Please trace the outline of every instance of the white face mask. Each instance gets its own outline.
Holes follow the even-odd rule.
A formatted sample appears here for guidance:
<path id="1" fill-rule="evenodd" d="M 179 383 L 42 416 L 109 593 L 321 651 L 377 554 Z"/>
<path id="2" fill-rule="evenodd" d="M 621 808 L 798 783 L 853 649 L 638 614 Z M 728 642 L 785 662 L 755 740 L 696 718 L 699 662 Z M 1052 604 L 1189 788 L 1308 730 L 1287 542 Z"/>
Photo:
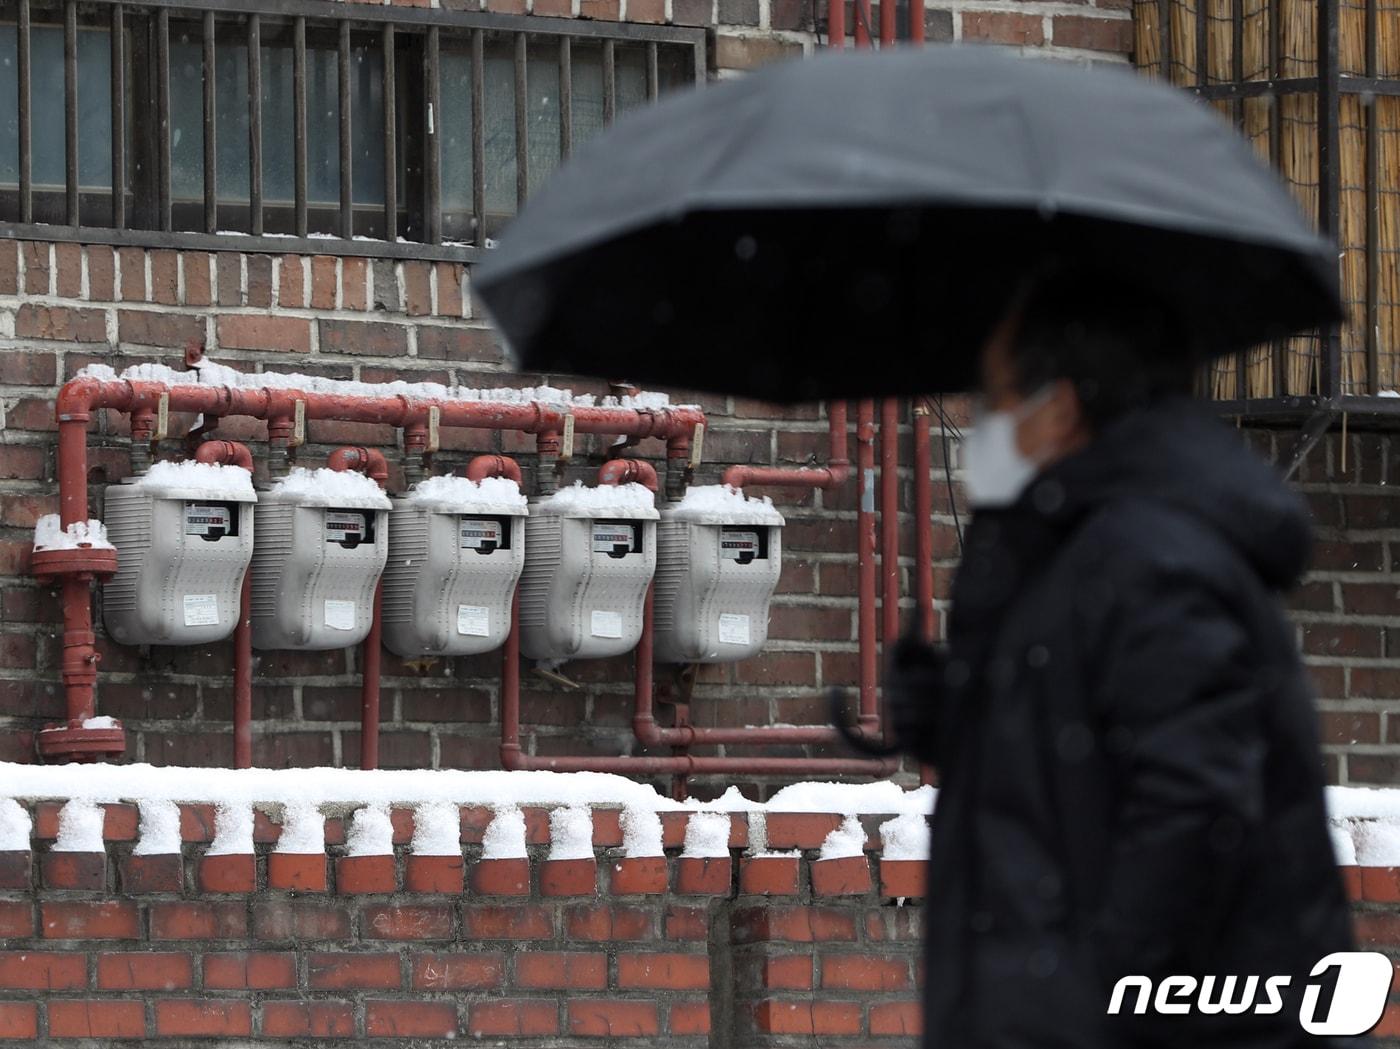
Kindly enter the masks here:
<path id="1" fill-rule="evenodd" d="M 1014 409 L 989 412 L 979 409 L 974 412 L 973 431 L 963 442 L 965 481 L 971 506 L 992 508 L 1009 506 L 1015 502 L 1039 470 L 1040 464 L 1021 454 L 1017 442 L 1017 429 L 1020 422 L 1038 408 L 1052 392 L 1048 383 Z"/>

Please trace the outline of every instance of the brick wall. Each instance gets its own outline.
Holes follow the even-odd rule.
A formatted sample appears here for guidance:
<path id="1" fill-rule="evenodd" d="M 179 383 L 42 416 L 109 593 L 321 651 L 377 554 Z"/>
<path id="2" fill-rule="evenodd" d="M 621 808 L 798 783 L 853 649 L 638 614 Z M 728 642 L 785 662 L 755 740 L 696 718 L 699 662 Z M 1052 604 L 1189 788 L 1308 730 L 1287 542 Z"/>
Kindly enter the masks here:
<path id="1" fill-rule="evenodd" d="M 922 863 L 864 856 L 824 861 L 812 857 L 839 817 L 767 815 L 764 831 L 769 847 L 802 850 L 800 856 L 757 858 L 746 852 L 754 828 L 742 814 L 731 820 L 730 856 L 705 859 L 678 857 L 688 816 L 663 813 L 665 857 L 622 859 L 618 811 L 593 810 L 594 859 L 550 860 L 548 811 L 525 809 L 530 859 L 482 859 L 480 845 L 489 810 L 462 808 L 461 856 L 410 856 L 414 811 L 393 810 L 395 854 L 346 858 L 344 819 L 326 820 L 326 854 L 276 853 L 280 824 L 259 814 L 256 855 L 205 856 L 215 817 L 208 807 L 182 807 L 183 854 L 133 855 L 139 820 L 134 805 L 106 807 L 106 852 L 54 852 L 59 804 L 39 803 L 34 808 L 34 852 L 0 852 L 0 1038 L 48 1044 L 80 1039 L 296 1038 L 366 1037 L 426 1042 L 469 1037 L 481 1044 L 502 1044 L 522 1038 L 725 1047 L 838 1043 L 910 1046 L 918 1030 L 917 964 Z"/>

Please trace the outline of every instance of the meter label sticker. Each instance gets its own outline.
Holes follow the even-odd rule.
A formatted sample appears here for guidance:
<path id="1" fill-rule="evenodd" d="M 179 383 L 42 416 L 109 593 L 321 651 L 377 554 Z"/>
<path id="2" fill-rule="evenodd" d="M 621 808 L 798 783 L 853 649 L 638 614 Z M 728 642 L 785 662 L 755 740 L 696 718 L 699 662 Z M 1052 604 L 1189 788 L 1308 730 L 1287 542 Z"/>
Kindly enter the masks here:
<path id="1" fill-rule="evenodd" d="M 619 612 L 600 610 L 593 610 L 591 613 L 590 630 L 593 637 L 622 639 L 622 616 Z"/>
<path id="2" fill-rule="evenodd" d="M 479 549 L 489 543 L 498 548 L 502 545 L 503 534 L 501 522 L 490 519 L 463 517 L 459 519 L 459 530 L 460 548 Z"/>
<path id="3" fill-rule="evenodd" d="M 188 502 L 184 506 L 184 534 L 188 535 L 205 536 L 216 530 L 226 535 L 231 531 L 232 517 L 229 507 Z"/>
<path id="4" fill-rule="evenodd" d="M 757 557 L 759 553 L 759 533 L 752 531 L 724 531 L 721 536 L 720 552 L 723 557 L 735 560 L 739 560 L 748 554 L 747 559 L 752 559 Z"/>
<path id="5" fill-rule="evenodd" d="M 356 605 L 354 601 L 328 599 L 324 600 L 324 622 L 326 627 L 342 630 L 353 630 L 356 626 Z"/>
<path id="6" fill-rule="evenodd" d="M 213 626 L 219 623 L 217 596 L 213 594 L 184 594 L 183 599 L 183 618 L 185 626 Z"/>
<path id="7" fill-rule="evenodd" d="M 591 549 L 595 552 L 611 554 L 615 552 L 615 547 L 622 546 L 629 552 L 635 549 L 636 538 L 634 526 L 623 524 L 593 522 L 592 528 Z"/>
<path id="8" fill-rule="evenodd" d="M 489 608 L 481 606 L 459 605 L 457 612 L 457 631 L 460 635 L 485 637 L 489 635 Z"/>
<path id="9" fill-rule="evenodd" d="M 750 618 L 748 614 L 740 614 L 720 613 L 718 627 L 718 635 L 720 643 L 747 645 L 751 643 Z"/>
<path id="10" fill-rule="evenodd" d="M 324 537 L 326 541 L 340 543 L 350 539 L 364 540 L 367 532 L 365 513 L 329 510 L 325 513 L 324 528 Z"/>

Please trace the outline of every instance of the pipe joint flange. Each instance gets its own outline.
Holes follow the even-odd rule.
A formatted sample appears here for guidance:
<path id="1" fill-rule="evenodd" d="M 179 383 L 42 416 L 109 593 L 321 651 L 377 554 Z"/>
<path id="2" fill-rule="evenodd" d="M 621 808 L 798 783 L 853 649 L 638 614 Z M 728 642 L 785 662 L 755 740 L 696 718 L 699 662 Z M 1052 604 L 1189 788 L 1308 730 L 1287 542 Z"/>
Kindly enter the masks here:
<path id="1" fill-rule="evenodd" d="M 118 564 L 116 549 L 80 546 L 73 548 L 35 550 L 31 556 L 31 572 L 40 582 L 51 583 L 74 577 L 105 581 L 115 575 Z"/>

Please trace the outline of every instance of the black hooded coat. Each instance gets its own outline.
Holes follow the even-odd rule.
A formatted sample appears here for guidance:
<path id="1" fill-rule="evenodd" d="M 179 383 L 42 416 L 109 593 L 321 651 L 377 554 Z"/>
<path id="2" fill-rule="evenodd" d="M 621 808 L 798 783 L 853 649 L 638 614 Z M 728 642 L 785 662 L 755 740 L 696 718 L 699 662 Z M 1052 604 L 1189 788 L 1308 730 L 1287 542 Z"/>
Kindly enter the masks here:
<path id="1" fill-rule="evenodd" d="M 1013 507 L 978 512 L 965 537 L 946 650 L 903 643 L 896 653 L 892 697 L 921 695 L 916 750 L 939 770 L 926 915 L 926 1045 L 933 1049 L 1172 1047 L 1251 1049 L 1336 1045 L 1302 1031 L 1298 1002 L 1312 967 L 1331 952 L 1351 949 L 1350 919 L 1326 824 L 1323 771 L 1311 692 L 1278 598 L 1304 571 L 1310 542 L 1305 509 L 1274 472 L 1225 427 L 1185 400 L 1131 413 L 1103 430 L 1087 449 L 1043 471 Z M 1120 976 L 1214 976 L 1210 997 L 1219 998 L 1222 978 L 1260 978 L 1255 998 L 1265 1004 L 1264 978 L 1289 976 L 1285 1006 L 1278 1013 L 1204 1014 L 1193 994 L 1185 1015 L 1135 1014 L 1136 991 L 1109 1017 L 1110 994 Z"/>

